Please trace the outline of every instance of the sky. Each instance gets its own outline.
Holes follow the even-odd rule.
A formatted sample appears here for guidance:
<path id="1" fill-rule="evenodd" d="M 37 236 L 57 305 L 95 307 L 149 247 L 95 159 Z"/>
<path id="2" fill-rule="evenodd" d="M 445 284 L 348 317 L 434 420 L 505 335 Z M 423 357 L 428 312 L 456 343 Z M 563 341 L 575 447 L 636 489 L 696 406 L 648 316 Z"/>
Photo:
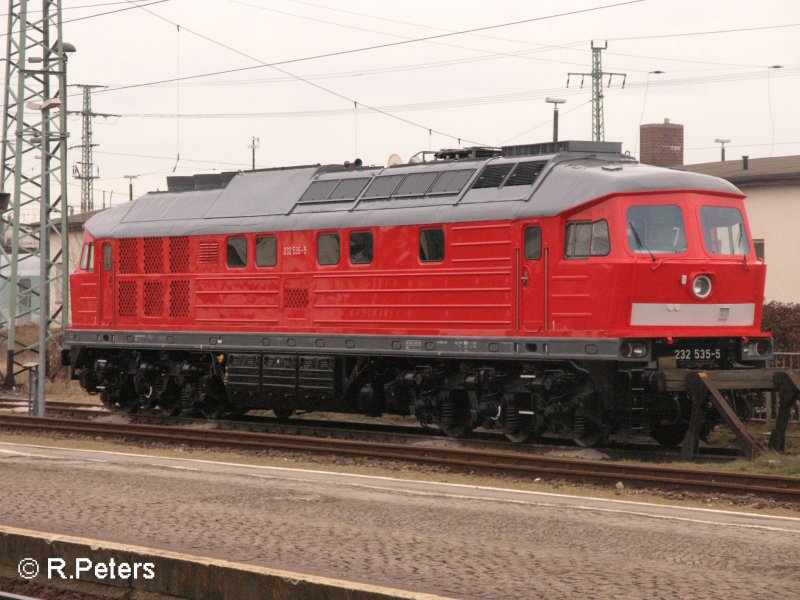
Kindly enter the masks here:
<path id="1" fill-rule="evenodd" d="M 591 71 L 591 43 L 608 46 L 603 52 L 604 87 L 605 140 L 622 142 L 623 150 L 637 156 L 639 124 L 669 121 L 684 125 L 686 164 L 720 160 L 719 138 L 729 139 L 727 158 L 800 155 L 800 0 L 518 0 L 454 0 L 390 2 L 375 0 L 63 0 L 64 39 L 77 47 L 68 64 L 69 83 L 109 86 L 93 90 L 92 110 L 120 116 L 94 118 L 95 208 L 127 202 L 131 175 L 135 196 L 166 187 L 166 176 L 250 169 L 253 137 L 258 139 L 254 160 L 257 168 L 362 160 L 366 164 L 384 165 L 393 153 L 406 160 L 417 152 L 474 145 L 497 146 L 551 141 L 553 97 L 561 98 L 560 139 L 591 139 L 591 87 L 589 78 L 567 74 Z M 70 145 L 80 144 L 81 117 L 73 114 L 69 119 Z M 70 180 L 69 205 L 80 206 L 80 181 Z M 70 89 L 69 110 L 81 110 L 80 89 Z M 80 150 L 72 149 L 69 168 L 80 160 Z"/>

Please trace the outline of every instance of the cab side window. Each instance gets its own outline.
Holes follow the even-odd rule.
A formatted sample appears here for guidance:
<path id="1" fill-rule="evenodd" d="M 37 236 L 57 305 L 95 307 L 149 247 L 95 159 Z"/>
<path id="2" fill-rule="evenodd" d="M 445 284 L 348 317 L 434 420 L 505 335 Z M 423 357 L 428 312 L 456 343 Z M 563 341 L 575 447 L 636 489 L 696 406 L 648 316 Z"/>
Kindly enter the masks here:
<path id="1" fill-rule="evenodd" d="M 525 229 L 524 246 L 525 258 L 528 260 L 537 260 L 541 259 L 542 251 L 542 235 L 540 227 L 536 226 L 530 226 Z"/>
<path id="2" fill-rule="evenodd" d="M 83 244 L 83 246 L 80 263 L 80 269 L 86 271 L 94 271 L 94 243 Z"/>
<path id="3" fill-rule="evenodd" d="M 565 258 L 586 258 L 590 256 L 604 256 L 610 253 L 610 239 L 608 225 L 606 220 L 600 220 L 595 222 L 587 221 L 574 221 L 567 224 L 565 243 Z"/>

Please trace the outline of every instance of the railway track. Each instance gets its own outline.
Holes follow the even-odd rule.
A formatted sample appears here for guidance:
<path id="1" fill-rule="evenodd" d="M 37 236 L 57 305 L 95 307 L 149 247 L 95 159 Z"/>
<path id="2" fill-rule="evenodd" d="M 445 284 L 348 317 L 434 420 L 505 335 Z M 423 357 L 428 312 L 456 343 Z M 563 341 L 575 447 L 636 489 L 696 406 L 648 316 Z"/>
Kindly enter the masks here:
<path id="1" fill-rule="evenodd" d="M 477 449 L 493 449 L 501 451 L 512 448 L 518 452 L 540 453 L 547 452 L 574 452 L 584 450 L 568 439 L 555 437 L 541 437 L 530 443 L 514 445 L 504 439 L 499 433 L 487 431 L 474 431 L 468 437 L 457 439 L 449 438 L 437 429 L 420 427 L 416 423 L 412 426 L 325 420 L 297 419 L 287 420 L 264 416 L 246 415 L 233 420 L 214 420 L 184 417 L 173 417 L 157 412 L 145 412 L 133 414 L 112 412 L 97 404 L 50 401 L 47 404 L 48 416 L 58 416 L 64 418 L 93 419 L 106 415 L 118 415 L 134 423 L 208 428 L 211 423 L 215 428 L 262 433 L 272 433 L 380 442 L 415 444 L 425 442 Z M 678 451 L 661 447 L 653 443 L 628 442 L 613 442 L 609 445 L 598 449 L 611 458 L 618 460 L 624 459 L 666 462 L 680 459 Z M 704 447 L 700 449 L 696 458 L 704 462 L 726 462 L 734 460 L 742 455 L 739 449 L 725 447 L 715 448 Z M 25 408 L 26 403 L 15 400 L 0 398 L 0 410 Z"/>
<path id="2" fill-rule="evenodd" d="M 451 448 L 313 437 L 272 433 L 200 429 L 131 423 L 98 423 L 93 421 L 3 414 L 0 418 L 0 427 L 41 430 L 187 444 L 208 447 L 238 448 L 331 454 L 364 458 L 407 461 L 462 470 L 510 474 L 522 477 L 555 477 L 578 481 L 615 483 L 622 482 L 628 485 L 689 490 L 711 490 L 724 493 L 743 494 L 800 502 L 800 478 L 794 477 L 687 469 L 658 465 L 636 465 L 544 456 L 513 451 L 500 451 L 488 449 Z"/>

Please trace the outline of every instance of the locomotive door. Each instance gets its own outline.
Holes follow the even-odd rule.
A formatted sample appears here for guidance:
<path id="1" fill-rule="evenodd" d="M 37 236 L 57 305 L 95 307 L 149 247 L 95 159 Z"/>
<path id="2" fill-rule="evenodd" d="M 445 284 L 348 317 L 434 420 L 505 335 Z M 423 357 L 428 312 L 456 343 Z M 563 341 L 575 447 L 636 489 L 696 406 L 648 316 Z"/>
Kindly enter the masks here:
<path id="1" fill-rule="evenodd" d="M 113 250 L 110 241 L 103 244 L 101 258 L 98 267 L 100 282 L 99 290 L 100 308 L 100 325 L 112 325 L 114 314 L 114 271 Z"/>
<path id="2" fill-rule="evenodd" d="M 524 332 L 534 333 L 541 331 L 544 327 L 544 321 L 546 286 L 545 282 L 546 266 L 546 255 L 543 251 L 542 232 L 540 225 L 536 222 L 523 223 L 518 235 L 519 243 L 516 248 L 517 296 L 517 328 Z"/>

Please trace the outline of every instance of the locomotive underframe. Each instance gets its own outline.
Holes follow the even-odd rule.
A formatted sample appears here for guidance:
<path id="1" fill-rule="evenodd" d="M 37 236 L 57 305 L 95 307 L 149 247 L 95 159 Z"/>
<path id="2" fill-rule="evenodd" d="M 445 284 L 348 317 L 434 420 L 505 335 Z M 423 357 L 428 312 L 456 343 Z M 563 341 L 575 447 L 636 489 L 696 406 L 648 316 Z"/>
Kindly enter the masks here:
<path id="1" fill-rule="evenodd" d="M 325 343 L 302 348 L 228 348 L 216 344 L 200 348 L 137 347 L 132 334 L 116 333 L 96 337 L 98 344 L 73 344 L 65 359 L 87 392 L 101 394 L 104 404 L 130 412 L 157 408 L 169 414 L 200 414 L 209 418 L 238 415 L 253 409 L 272 409 L 280 417 L 287 417 L 297 410 L 354 413 L 376 416 L 386 413 L 416 416 L 422 425 L 434 425 L 456 438 L 477 427 L 500 430 L 513 442 L 523 442 L 546 431 L 569 434 L 577 443 L 588 446 L 603 442 L 613 432 L 648 433 L 665 446 L 679 445 L 689 426 L 693 404 L 688 388 L 663 384 L 663 373 L 675 370 L 677 363 L 667 351 L 675 345 L 648 339 L 652 353 L 640 361 L 598 356 L 594 341 L 566 340 L 570 348 L 584 350 L 583 355 L 521 358 L 468 356 L 452 356 L 439 352 L 410 354 L 407 343 L 397 355 L 324 352 Z M 704 360 L 680 366 L 727 369 L 742 373 L 764 365 L 758 360 L 746 365 L 735 362 L 740 343 L 735 337 L 713 340 L 726 350 L 716 365 Z M 725 398 L 741 418 L 748 418 L 762 398 L 758 392 L 746 389 L 725 392 Z M 527 352 L 543 347 L 550 351 L 552 341 L 530 342 L 487 341 L 484 350 L 501 343 Z M 704 411 L 697 435 L 706 436 L 721 419 L 714 411 Z M 440 348 L 444 345 L 425 340 L 418 346 Z M 690 340 L 695 348 L 711 341 Z M 480 351 L 479 346 L 465 344 L 460 347 Z M 613 343 L 619 349 L 620 340 L 602 340 Z M 204 335 L 206 341 L 222 340 Z"/>

